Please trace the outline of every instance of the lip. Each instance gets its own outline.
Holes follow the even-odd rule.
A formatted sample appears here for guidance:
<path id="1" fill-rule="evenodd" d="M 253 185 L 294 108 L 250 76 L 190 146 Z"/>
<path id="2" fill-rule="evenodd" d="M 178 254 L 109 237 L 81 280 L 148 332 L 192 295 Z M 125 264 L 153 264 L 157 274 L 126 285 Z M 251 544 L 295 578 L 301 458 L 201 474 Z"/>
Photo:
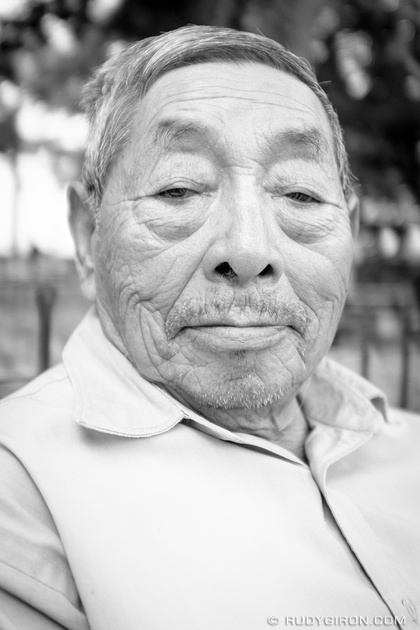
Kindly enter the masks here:
<path id="1" fill-rule="evenodd" d="M 227 325 L 208 325 L 189 327 L 185 327 L 182 331 L 183 335 L 202 346 L 206 347 L 210 350 L 218 351 L 261 350 L 276 345 L 287 332 L 295 332 L 290 326 L 280 325 L 257 325 L 237 326 Z"/>

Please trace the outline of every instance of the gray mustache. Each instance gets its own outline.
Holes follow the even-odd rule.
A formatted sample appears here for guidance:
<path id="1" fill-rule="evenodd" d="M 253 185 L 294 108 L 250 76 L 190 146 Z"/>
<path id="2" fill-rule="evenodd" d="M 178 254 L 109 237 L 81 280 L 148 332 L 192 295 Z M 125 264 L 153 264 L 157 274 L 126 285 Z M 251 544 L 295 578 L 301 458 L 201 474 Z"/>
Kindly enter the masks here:
<path id="1" fill-rule="evenodd" d="M 307 326 L 307 312 L 301 303 L 290 300 L 281 300 L 280 296 L 252 296 L 248 295 L 241 299 L 234 298 L 230 300 L 213 298 L 203 304 L 199 304 L 192 298 L 183 301 L 175 305 L 168 315 L 165 324 L 165 330 L 168 338 L 172 339 L 185 327 L 228 325 L 259 326 L 289 326 L 304 334 Z"/>

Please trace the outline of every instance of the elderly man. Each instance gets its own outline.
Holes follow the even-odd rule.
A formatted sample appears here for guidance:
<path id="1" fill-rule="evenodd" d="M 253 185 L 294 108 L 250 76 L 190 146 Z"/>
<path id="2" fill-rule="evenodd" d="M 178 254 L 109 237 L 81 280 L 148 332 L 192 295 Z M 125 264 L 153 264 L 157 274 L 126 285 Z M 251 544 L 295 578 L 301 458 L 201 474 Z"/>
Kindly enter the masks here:
<path id="1" fill-rule="evenodd" d="M 71 223 L 83 289 L 95 305 L 65 347 L 62 363 L 1 404 L 0 628 L 8 629 L 131 630 L 258 630 L 273 626 L 386 626 L 418 629 L 416 605 L 420 603 L 420 531 L 414 512 L 420 503 L 414 484 L 418 467 L 418 418 L 396 411 L 388 415 L 382 393 L 358 376 L 324 358 L 333 339 L 346 296 L 357 215 L 340 128 L 331 105 L 306 64 L 278 44 L 261 36 L 210 27 L 187 27 L 135 44 L 109 60 L 87 86 L 84 104 L 91 125 L 82 182 L 70 190 Z"/>

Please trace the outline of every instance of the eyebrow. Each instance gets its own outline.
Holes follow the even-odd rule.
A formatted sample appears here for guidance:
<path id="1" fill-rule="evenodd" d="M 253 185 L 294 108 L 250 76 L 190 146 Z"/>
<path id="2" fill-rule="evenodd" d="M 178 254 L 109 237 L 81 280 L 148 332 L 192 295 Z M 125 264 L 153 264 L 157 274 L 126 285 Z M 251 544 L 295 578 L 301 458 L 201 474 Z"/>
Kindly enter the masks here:
<path id="1" fill-rule="evenodd" d="M 307 128 L 299 128 L 280 131 L 269 137 L 270 146 L 286 146 L 296 150 L 295 157 L 299 157 L 303 159 L 314 160 L 319 160 L 332 154 L 331 146 L 326 137 L 317 127 L 311 127 Z"/>
<path id="2" fill-rule="evenodd" d="M 316 127 L 300 127 L 283 130 L 265 136 L 266 144 L 272 149 L 276 151 L 282 147 L 295 149 L 291 156 L 306 160 L 318 160 L 333 155 L 331 144 L 323 133 Z M 187 121 L 176 119 L 165 119 L 159 123 L 154 133 L 153 141 L 158 144 L 163 143 L 166 149 L 182 150 L 182 143 L 199 139 L 201 142 L 204 136 L 207 140 L 212 140 L 216 143 L 220 143 L 220 137 L 213 128 L 201 122 L 195 121 Z"/>
<path id="3" fill-rule="evenodd" d="M 166 149 L 170 149 L 172 145 L 184 141 L 193 140 L 205 136 L 216 137 L 214 131 L 209 127 L 203 123 L 192 121 L 185 121 L 174 119 L 165 119 L 159 123 L 154 133 L 153 140 L 154 143 L 163 143 Z"/>

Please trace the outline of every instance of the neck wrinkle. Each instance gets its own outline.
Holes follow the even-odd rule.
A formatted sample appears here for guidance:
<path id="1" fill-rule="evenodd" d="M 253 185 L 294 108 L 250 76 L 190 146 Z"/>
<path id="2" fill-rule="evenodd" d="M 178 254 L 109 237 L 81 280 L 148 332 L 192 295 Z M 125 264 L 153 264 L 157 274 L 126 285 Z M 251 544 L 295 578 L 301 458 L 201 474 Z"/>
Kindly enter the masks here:
<path id="1" fill-rule="evenodd" d="M 301 409 L 302 405 L 299 396 L 294 396 L 284 405 L 275 402 L 268 406 L 248 409 L 221 409 L 208 407 L 204 408 L 200 405 L 195 405 L 186 400 L 176 391 L 168 390 L 168 393 L 188 408 L 214 424 L 233 433 L 247 434 L 261 438 L 287 450 L 307 464 L 307 458 L 305 452 L 305 444 L 309 431 L 309 426 Z"/>

